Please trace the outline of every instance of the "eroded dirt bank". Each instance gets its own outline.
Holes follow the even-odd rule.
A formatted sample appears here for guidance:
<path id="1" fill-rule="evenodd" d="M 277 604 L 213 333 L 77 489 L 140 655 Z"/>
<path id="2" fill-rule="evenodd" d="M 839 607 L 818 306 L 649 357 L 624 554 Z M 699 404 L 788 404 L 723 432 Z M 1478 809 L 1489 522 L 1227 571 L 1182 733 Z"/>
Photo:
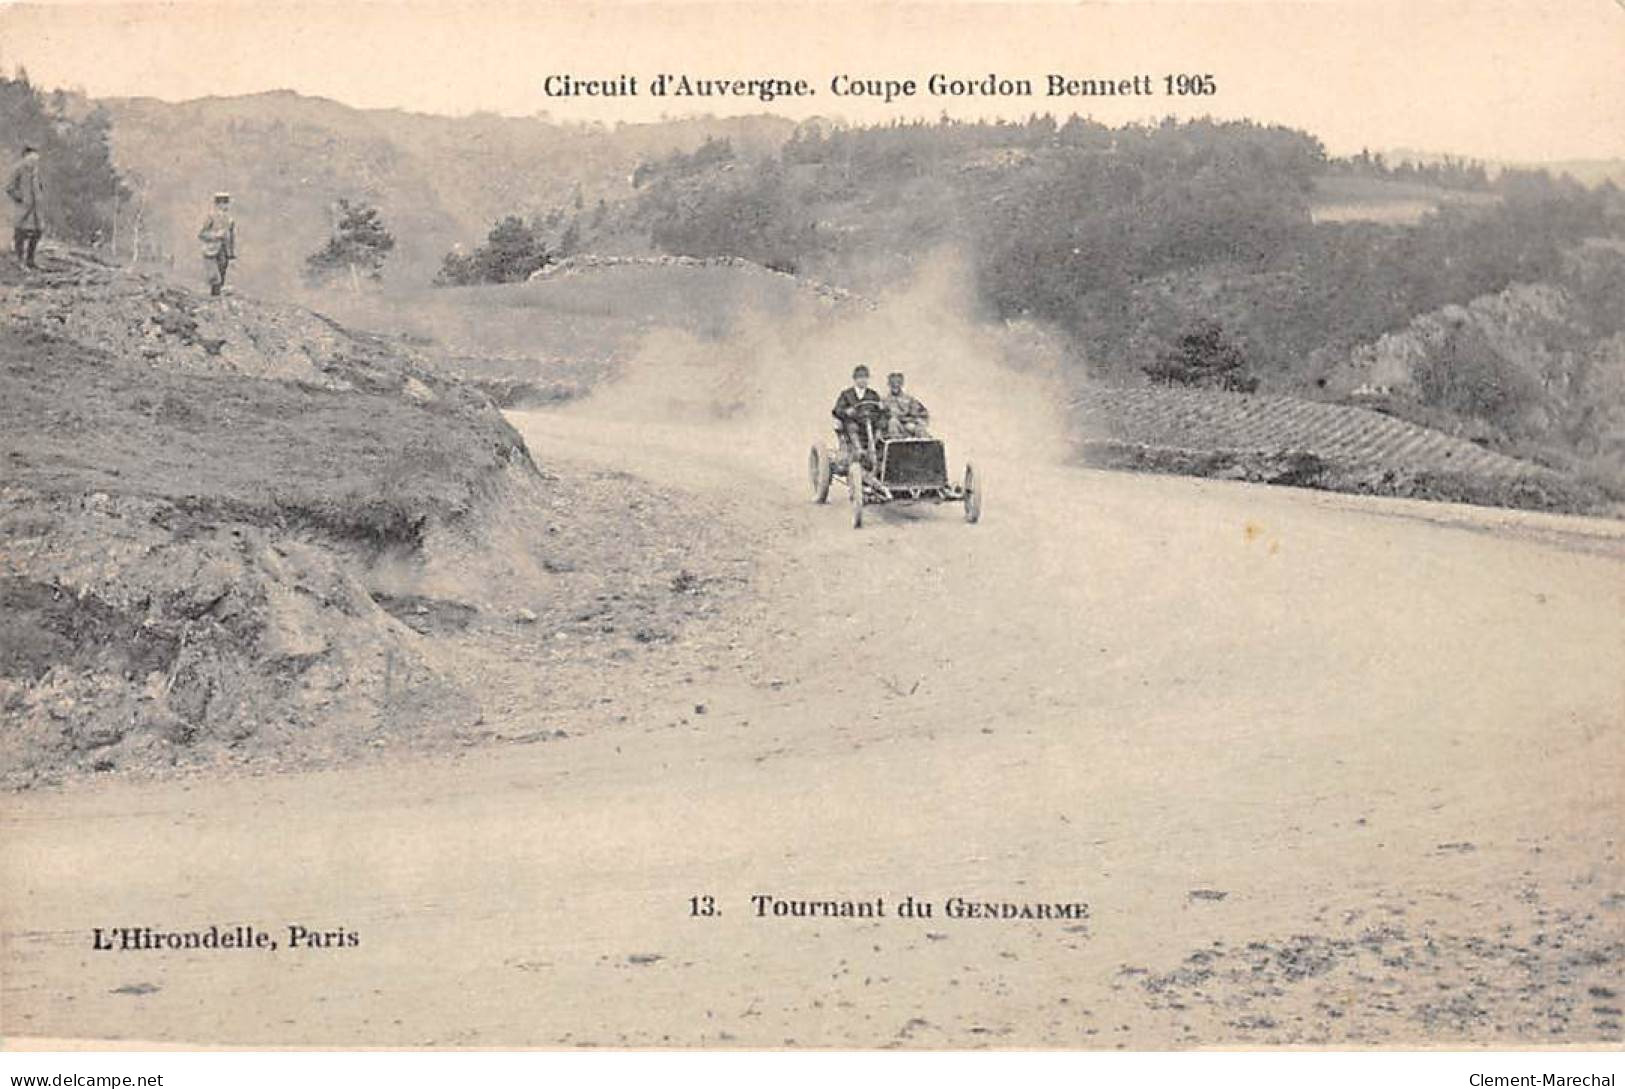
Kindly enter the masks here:
<path id="1" fill-rule="evenodd" d="M 716 611 L 749 577 L 747 553 L 659 488 L 561 456 L 538 467 L 520 437 L 481 393 L 441 376 L 418 347 L 349 331 L 308 311 L 235 296 L 212 300 L 60 254 L 42 276 L 0 271 L 0 711 L 0 784 L 16 789 L 109 772 L 152 774 L 213 765 L 260 769 L 330 765 L 394 750 L 459 747 L 539 729 L 511 718 L 600 699 L 606 678 L 669 646 L 687 622 Z"/>

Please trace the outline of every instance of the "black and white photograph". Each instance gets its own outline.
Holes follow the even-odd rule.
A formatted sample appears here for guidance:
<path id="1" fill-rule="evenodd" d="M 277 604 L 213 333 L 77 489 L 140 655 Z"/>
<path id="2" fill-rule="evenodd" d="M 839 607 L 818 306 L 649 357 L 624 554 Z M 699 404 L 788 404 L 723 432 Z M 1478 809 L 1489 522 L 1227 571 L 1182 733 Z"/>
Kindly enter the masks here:
<path id="1" fill-rule="evenodd" d="M 226 1084 L 139 1080 L 186 1051 L 342 1052 L 993 1052 L 1321 1054 L 1476 1053 L 1475 1086 L 1616 1084 L 1625 1014 L 1625 0 L 1118 0 L 1114 2 L 621 2 L 100 0 L 0 5 L 0 181 L 12 231 L 0 264 L 0 1070 L 67 1076 L 109 1051 L 136 1080 L 7 1084 Z M 1469 1086 L 1467 1065 L 1427 1079 L 1398 1066 L 1396 1083 Z"/>

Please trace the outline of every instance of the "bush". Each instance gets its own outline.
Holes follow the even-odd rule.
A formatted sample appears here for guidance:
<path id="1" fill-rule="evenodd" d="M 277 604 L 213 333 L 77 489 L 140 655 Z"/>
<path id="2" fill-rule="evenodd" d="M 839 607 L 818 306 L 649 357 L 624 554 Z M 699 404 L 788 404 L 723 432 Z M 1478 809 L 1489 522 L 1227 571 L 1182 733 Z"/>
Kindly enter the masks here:
<path id="1" fill-rule="evenodd" d="M 1160 384 L 1210 388 L 1239 392 L 1254 392 L 1258 386 L 1258 379 L 1247 374 L 1247 360 L 1240 348 L 1228 339 L 1219 323 L 1209 321 L 1181 336 L 1173 348 L 1158 355 L 1155 361 L 1142 369 L 1152 380 Z"/>
<path id="2" fill-rule="evenodd" d="M 540 225 L 528 225 L 519 216 L 510 215 L 497 222 L 487 236 L 487 243 L 468 255 L 454 250 L 443 258 L 442 267 L 433 282 L 437 286 L 453 286 L 486 283 L 503 283 L 523 281 L 549 263 L 553 259 L 542 240 Z"/>
<path id="3" fill-rule="evenodd" d="M 1537 377 L 1498 351 L 1482 328 L 1464 321 L 1452 325 L 1438 344 L 1432 347 L 1415 363 L 1411 375 L 1423 404 L 1464 417 L 1484 420 L 1506 434 L 1519 435 L 1525 431 L 1525 416 L 1541 402 L 1541 390 Z"/>

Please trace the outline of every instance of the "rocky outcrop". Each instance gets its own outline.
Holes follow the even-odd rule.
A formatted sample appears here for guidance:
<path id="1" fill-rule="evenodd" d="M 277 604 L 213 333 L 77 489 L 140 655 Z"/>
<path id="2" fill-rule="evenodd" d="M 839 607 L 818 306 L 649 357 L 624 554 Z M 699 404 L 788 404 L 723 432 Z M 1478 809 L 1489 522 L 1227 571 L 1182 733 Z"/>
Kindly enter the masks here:
<path id="1" fill-rule="evenodd" d="M 396 344 L 351 333 L 308 311 L 240 298 L 209 299 L 60 255 L 44 276 L 0 284 L 0 409 L 5 469 L 0 511 L 0 768 L 13 786 L 72 771 L 192 763 L 278 749 L 288 735 L 316 730 L 363 746 L 369 737 L 473 721 L 479 704 L 436 670 L 413 633 L 374 600 L 369 576 L 379 559 L 433 565 L 431 542 L 481 521 L 493 506 L 538 495 L 542 481 L 522 442 L 484 396 L 438 376 Z"/>

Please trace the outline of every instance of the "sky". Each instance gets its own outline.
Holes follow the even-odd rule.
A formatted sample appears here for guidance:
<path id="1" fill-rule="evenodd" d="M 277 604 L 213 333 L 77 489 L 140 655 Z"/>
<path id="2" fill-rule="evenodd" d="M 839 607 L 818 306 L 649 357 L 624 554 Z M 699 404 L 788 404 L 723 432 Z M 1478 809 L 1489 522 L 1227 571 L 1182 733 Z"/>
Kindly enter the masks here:
<path id="1" fill-rule="evenodd" d="M 479 111 L 612 123 L 700 113 L 838 117 L 853 122 L 948 115 L 966 118 L 1081 113 L 1111 124 L 1172 116 L 1244 117 L 1308 129 L 1334 153 L 1401 148 L 1505 162 L 1625 159 L 1625 0 L 1294 0 L 1287 2 L 1120 0 L 1113 2 L 712 2 L 693 0 L 626 2 L 475 3 L 468 0 L 324 0 L 284 3 L 201 0 L 153 3 L 57 1 L 0 4 L 0 69 L 24 66 L 36 85 L 82 89 L 94 96 L 151 96 L 171 100 L 288 89 L 353 105 L 459 115 Z M 705 77 L 806 79 L 817 94 L 763 104 L 753 98 L 661 98 L 647 95 L 649 79 L 659 72 Z M 1163 92 L 1167 75 L 1211 76 L 1216 94 L 1199 96 L 1047 97 L 1046 80 L 1051 73 L 1075 79 L 1132 79 Z M 1033 81 L 1037 97 L 935 96 L 924 85 L 932 74 L 973 79 L 991 74 Z M 636 97 L 551 97 L 543 92 L 548 75 L 600 80 L 636 75 L 644 93 Z M 831 93 L 831 79 L 917 81 L 917 94 L 895 101 Z"/>

